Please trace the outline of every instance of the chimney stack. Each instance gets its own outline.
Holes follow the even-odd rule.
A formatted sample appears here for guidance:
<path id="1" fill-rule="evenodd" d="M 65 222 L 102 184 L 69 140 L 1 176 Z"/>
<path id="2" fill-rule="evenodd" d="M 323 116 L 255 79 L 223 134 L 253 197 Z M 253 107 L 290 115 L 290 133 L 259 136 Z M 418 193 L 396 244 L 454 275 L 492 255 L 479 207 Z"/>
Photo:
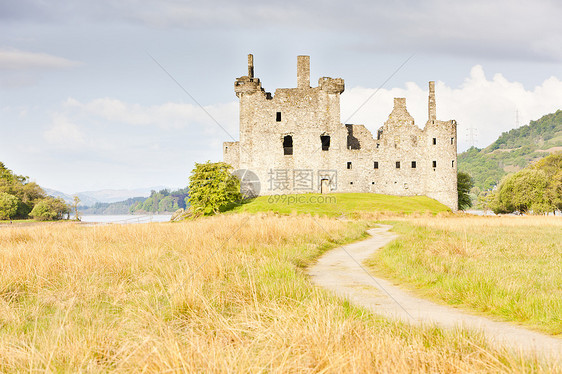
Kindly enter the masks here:
<path id="1" fill-rule="evenodd" d="M 429 88 L 428 109 L 428 121 L 432 121 L 436 120 L 436 111 L 435 90 L 435 82 L 430 80 L 429 84 Z"/>
<path id="2" fill-rule="evenodd" d="M 252 54 L 248 54 L 248 76 L 250 79 L 254 78 L 254 69 L 253 56 Z"/>
<path id="3" fill-rule="evenodd" d="M 297 57 L 297 88 L 310 88 L 310 56 L 301 55 Z"/>

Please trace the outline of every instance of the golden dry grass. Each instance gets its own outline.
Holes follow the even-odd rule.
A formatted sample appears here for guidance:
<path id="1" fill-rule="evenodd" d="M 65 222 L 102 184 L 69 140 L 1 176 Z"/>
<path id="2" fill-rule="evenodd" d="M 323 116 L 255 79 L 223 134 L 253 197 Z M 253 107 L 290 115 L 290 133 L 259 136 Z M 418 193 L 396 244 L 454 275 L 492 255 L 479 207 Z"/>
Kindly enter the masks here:
<path id="1" fill-rule="evenodd" d="M 508 372 L 545 371 L 557 369 L 487 347 L 481 337 L 463 332 L 446 332 L 436 329 L 418 329 L 376 318 L 312 286 L 300 267 L 308 264 L 324 250 L 362 235 L 367 224 L 306 216 L 277 216 L 269 214 L 219 216 L 175 224 L 155 224 L 91 227 L 73 224 L 0 229 L 0 372 L 368 372 Z"/>
<path id="2" fill-rule="evenodd" d="M 423 294 L 450 304 L 456 304 L 506 320 L 519 322 L 536 329 L 553 334 L 562 334 L 562 217 L 529 216 L 521 217 L 512 216 L 492 217 L 458 216 L 457 217 L 413 219 L 401 221 L 394 225 L 395 230 L 400 234 L 400 238 L 375 255 L 370 264 L 380 272 L 406 283 L 418 287 Z"/>

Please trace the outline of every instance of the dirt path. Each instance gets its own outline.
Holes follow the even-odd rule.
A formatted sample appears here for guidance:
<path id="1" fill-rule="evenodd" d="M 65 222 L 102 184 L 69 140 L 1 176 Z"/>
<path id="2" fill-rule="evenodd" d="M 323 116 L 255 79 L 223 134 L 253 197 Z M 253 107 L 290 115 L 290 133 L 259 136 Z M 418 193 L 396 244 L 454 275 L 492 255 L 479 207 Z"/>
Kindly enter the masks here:
<path id="1" fill-rule="evenodd" d="M 444 328 L 465 328 L 482 331 L 492 344 L 499 344 L 522 352 L 535 353 L 562 363 L 562 340 L 518 327 L 506 322 L 498 322 L 479 316 L 469 314 L 450 307 L 439 305 L 417 297 L 392 285 L 389 281 L 367 274 L 363 262 L 377 250 L 396 238 L 396 234 L 388 232 L 391 226 L 382 225 L 368 231 L 372 238 L 334 249 L 320 258 L 317 264 L 308 269 L 314 283 L 371 310 L 375 313 L 409 323 L 430 325 L 435 324 Z"/>

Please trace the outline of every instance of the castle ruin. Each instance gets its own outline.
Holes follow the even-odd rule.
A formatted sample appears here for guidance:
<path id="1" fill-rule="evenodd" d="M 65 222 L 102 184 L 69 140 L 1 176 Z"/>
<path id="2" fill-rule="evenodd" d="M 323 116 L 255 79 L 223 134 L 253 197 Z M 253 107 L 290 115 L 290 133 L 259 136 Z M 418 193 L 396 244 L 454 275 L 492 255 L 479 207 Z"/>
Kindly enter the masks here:
<path id="1" fill-rule="evenodd" d="M 274 96 L 263 89 L 259 78 L 254 77 L 253 55 L 248 55 L 248 75 L 236 79 L 234 87 L 240 102 L 240 140 L 235 142 L 225 142 L 223 148 L 224 160 L 236 169 L 246 169 L 255 173 L 261 182 L 260 195 L 318 192 L 365 192 L 403 196 L 426 195 L 457 211 L 457 125 L 455 120 L 445 121 L 436 120 L 435 82 L 429 82 L 428 119 L 423 130 L 416 126 L 413 118 L 407 111 L 405 98 L 394 98 L 394 107 L 387 120 L 378 130 L 375 136 L 363 125 L 342 124 L 340 118 L 340 95 L 344 90 L 344 79 L 321 77 L 316 88 L 310 86 L 310 56 L 297 56 L 297 88 L 276 89 Z"/>

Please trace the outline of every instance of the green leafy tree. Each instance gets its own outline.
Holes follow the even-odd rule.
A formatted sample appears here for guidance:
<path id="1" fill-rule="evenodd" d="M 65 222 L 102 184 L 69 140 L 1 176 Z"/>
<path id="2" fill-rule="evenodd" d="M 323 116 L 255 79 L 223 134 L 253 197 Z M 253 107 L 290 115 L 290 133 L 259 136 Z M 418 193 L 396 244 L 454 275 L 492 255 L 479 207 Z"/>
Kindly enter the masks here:
<path id="1" fill-rule="evenodd" d="M 546 174 L 548 181 L 548 185 L 545 192 L 546 198 L 550 203 L 553 213 L 557 210 L 562 210 L 562 152 L 558 152 L 550 155 L 536 162 L 531 168 L 537 170 L 542 170 Z"/>
<path id="2" fill-rule="evenodd" d="M 10 219 L 16 216 L 18 208 L 19 203 L 19 199 L 13 195 L 4 192 L 0 192 L 0 219 Z"/>
<path id="3" fill-rule="evenodd" d="M 463 172 L 458 172 L 457 179 L 458 203 L 458 209 L 463 210 L 472 206 L 472 200 L 470 194 L 471 189 L 474 185 L 474 181 L 471 176 L 467 173 Z"/>
<path id="4" fill-rule="evenodd" d="M 28 182 L 28 178 L 24 176 L 16 175 L 1 162 L 0 163 L 0 192 L 15 196 L 18 200 L 17 212 L 16 212 L 15 217 L 22 218 L 27 218 L 33 207 L 37 202 L 46 196 L 43 190 L 35 182 Z"/>
<path id="5" fill-rule="evenodd" d="M 142 209 L 143 210 L 146 212 L 152 212 L 156 209 L 154 206 L 154 200 L 152 197 L 148 197 L 143 204 Z"/>
<path id="6" fill-rule="evenodd" d="M 494 193 L 490 206 L 495 213 L 510 213 L 514 212 L 539 214 L 552 211 L 552 205 L 545 193 L 548 186 L 548 179 L 546 174 L 543 170 L 524 169 L 516 173 L 508 176 L 503 179 L 499 187 Z"/>
<path id="7" fill-rule="evenodd" d="M 166 196 L 159 202 L 158 211 L 161 212 L 171 212 L 173 208 L 174 204 L 174 201 L 172 197 L 168 196 Z"/>
<path id="8" fill-rule="evenodd" d="M 29 182 L 31 183 L 26 183 L 16 188 L 15 195 L 19 198 L 20 202 L 18 205 L 18 209 L 17 216 L 23 218 L 27 218 L 36 203 L 42 199 L 46 197 L 46 195 L 42 188 L 34 182 Z"/>
<path id="9" fill-rule="evenodd" d="M 47 197 L 36 204 L 30 214 L 34 219 L 42 221 L 54 220 L 58 220 L 63 219 L 66 215 L 70 214 L 70 207 L 66 204 L 62 198 Z"/>
<path id="10" fill-rule="evenodd" d="M 238 178 L 230 173 L 232 166 L 224 162 L 212 163 L 209 161 L 206 163 L 196 163 L 191 175 L 189 185 L 189 196 L 188 200 L 191 207 L 195 213 L 201 213 L 207 215 L 217 213 L 225 206 L 241 199 L 240 188 L 240 182 Z"/>

